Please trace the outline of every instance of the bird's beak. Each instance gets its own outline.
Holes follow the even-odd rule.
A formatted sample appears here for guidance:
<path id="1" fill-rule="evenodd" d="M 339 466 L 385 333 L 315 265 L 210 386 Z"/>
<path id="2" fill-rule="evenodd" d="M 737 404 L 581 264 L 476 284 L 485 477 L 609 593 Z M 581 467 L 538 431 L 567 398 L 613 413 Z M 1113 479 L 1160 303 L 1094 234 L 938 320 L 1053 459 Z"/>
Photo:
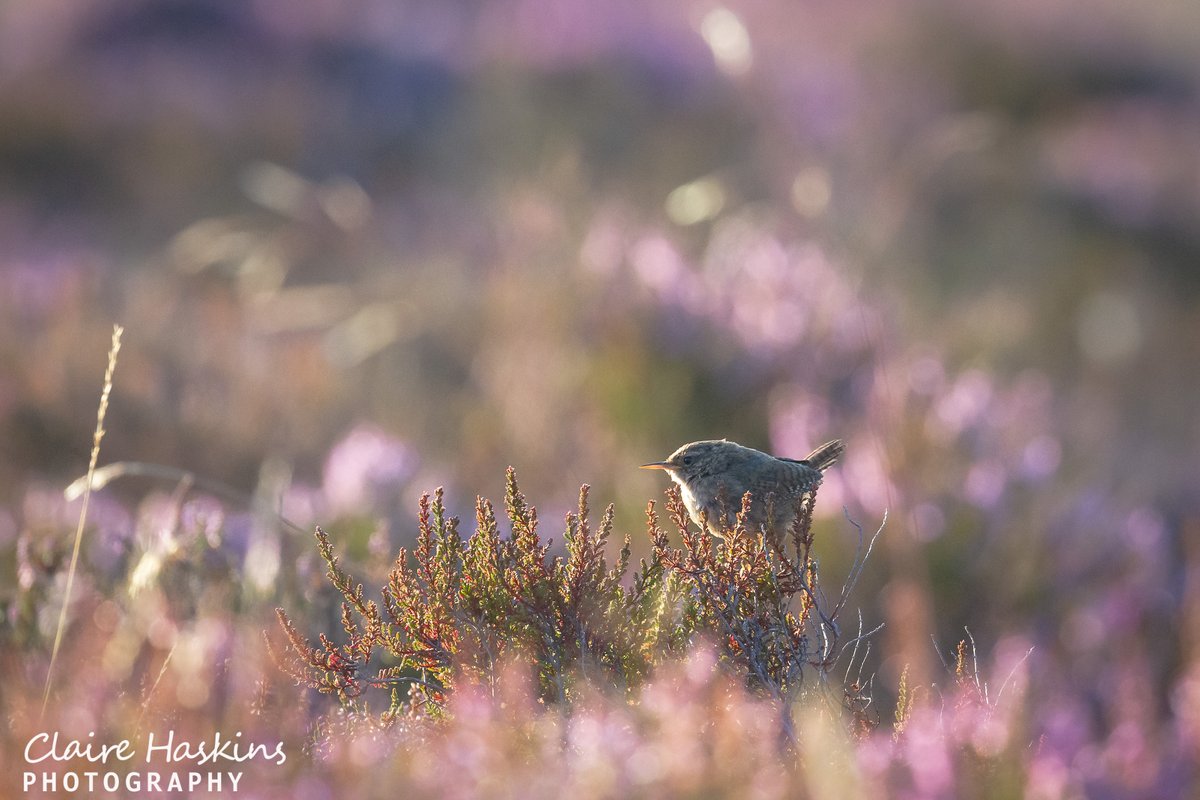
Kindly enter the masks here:
<path id="1" fill-rule="evenodd" d="M 667 460 L 662 462 L 654 462 L 646 464 L 640 466 L 641 469 L 657 469 L 668 470 L 672 469 L 676 466 Z"/>

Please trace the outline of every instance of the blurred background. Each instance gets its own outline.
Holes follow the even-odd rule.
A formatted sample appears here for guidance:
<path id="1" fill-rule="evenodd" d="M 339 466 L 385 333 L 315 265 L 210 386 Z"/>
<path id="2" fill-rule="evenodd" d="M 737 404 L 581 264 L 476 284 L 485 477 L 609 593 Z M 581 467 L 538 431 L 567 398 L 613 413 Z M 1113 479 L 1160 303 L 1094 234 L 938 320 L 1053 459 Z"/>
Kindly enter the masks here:
<path id="1" fill-rule="evenodd" d="M 126 326 L 100 464 L 130 460 L 192 471 L 195 486 L 128 476 L 96 495 L 82 560 L 100 596 L 133 574 L 172 531 L 200 531 L 249 611 L 302 587 L 312 539 L 254 517 L 253 503 L 267 503 L 304 528 L 324 524 L 370 575 L 413 536 L 418 494 L 444 484 L 450 509 L 470 518 L 476 493 L 499 500 L 510 463 L 552 537 L 584 481 L 640 547 L 646 500 L 662 496 L 664 477 L 635 469 L 693 439 L 722 437 L 793 458 L 836 436 L 849 448 L 820 493 L 817 545 L 827 583 L 840 581 L 853 558 L 859 526 L 886 529 L 855 598 L 869 624 L 888 623 L 871 658 L 888 687 L 907 663 L 917 684 L 940 680 L 938 658 L 970 629 L 984 657 L 1031 648 L 1038 731 L 1068 765 L 1194 764 L 1200 738 L 1200 83 L 1200 6 L 1192 2 L 849 2 L 443 2 L 9 0 L 0 6 L 0 548 L 6 637 L 20 648 L 42 647 L 58 616 L 29 598 L 55 596 L 78 510 L 60 491 L 85 470 L 112 324 Z M 203 571 L 194 587 L 198 608 L 214 578 Z M 166 555 L 139 576 L 151 583 Z"/>

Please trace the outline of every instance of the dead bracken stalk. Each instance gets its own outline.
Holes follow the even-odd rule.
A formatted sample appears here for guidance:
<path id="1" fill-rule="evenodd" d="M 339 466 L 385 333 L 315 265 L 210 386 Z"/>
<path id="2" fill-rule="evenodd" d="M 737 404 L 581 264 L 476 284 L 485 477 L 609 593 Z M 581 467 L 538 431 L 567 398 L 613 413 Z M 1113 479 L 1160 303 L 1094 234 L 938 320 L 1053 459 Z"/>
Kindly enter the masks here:
<path id="1" fill-rule="evenodd" d="M 67 618 L 91 493 L 91 482 L 96 470 L 101 442 L 105 433 L 104 424 L 113 383 L 113 379 L 124 328 L 115 324 L 113 331 L 100 401 L 87 474 L 87 483 L 85 488 L 78 522 L 58 621 L 45 682 L 41 712 L 44 718 L 52 686 L 53 673 L 67 622 Z"/>

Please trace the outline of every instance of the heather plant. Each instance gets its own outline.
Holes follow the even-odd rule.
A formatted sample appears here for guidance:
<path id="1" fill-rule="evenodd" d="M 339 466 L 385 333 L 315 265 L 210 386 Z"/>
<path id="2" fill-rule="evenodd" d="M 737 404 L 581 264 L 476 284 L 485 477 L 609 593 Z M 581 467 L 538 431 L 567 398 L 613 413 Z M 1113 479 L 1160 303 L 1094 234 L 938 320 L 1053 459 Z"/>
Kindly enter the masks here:
<path id="1" fill-rule="evenodd" d="M 408 686 L 408 696 L 418 707 L 442 707 L 449 691 L 463 682 L 493 687 L 500 663 L 517 655 L 534 664 L 540 699 L 564 704 L 573 697 L 575 680 L 604 677 L 615 686 L 636 687 L 663 653 L 684 645 L 686 624 L 658 552 L 642 563 L 628 587 L 621 583 L 628 573 L 631 547 L 627 536 L 615 563 L 610 565 L 605 552 L 613 530 L 613 507 L 607 508 L 597 528 L 591 524 L 587 485 L 581 487 L 578 510 L 566 515 L 565 554 L 549 557 L 551 542 L 541 540 L 536 509 L 526 502 L 512 469 L 508 470 L 505 509 L 513 535 L 502 539 L 491 502 L 480 497 L 476 504 L 476 531 L 465 539 L 459 531 L 459 519 L 446 514 L 442 489 L 420 498 L 419 533 L 411 554 L 402 547 L 377 603 L 343 570 L 328 534 L 318 527 L 316 537 L 332 583 L 342 596 L 343 644 L 336 644 L 322 633 L 317 647 L 308 644 L 284 610 L 277 612 L 291 648 L 279 661 L 296 680 L 350 702 L 368 687 Z M 377 652 L 384 665 L 367 678 L 367 667 Z"/>
<path id="2" fill-rule="evenodd" d="M 536 509 L 527 502 L 511 468 L 507 471 L 505 509 L 512 535 L 502 539 L 490 500 L 477 498 L 475 532 L 464 539 L 457 518 L 447 514 L 441 489 L 420 498 L 417 539 L 411 554 L 402 547 L 376 602 L 343 568 L 328 533 L 318 527 L 315 536 L 331 582 L 341 596 L 342 641 L 322 633 L 312 645 L 283 608 L 276 611 L 288 646 L 273 649 L 280 666 L 300 684 L 334 695 L 353 710 L 366 709 L 359 699 L 367 688 L 393 689 L 386 717 L 395 716 L 402 706 L 439 715 L 451 691 L 464 686 L 484 687 L 495 697 L 503 663 L 529 664 L 540 702 L 568 707 L 589 690 L 635 692 L 658 665 L 682 656 L 698 638 L 714 641 L 722 664 L 779 711 L 784 738 L 796 741 L 790 710 L 805 687 L 827 688 L 830 671 L 844 650 L 837 620 L 851 584 L 831 606 L 821 589 L 813 549 L 812 513 L 815 491 L 799 499 L 795 521 L 786 534 L 753 532 L 746 522 L 752 497 L 747 493 L 734 523 L 714 541 L 703 527 L 692 526 L 677 488 L 668 490 L 666 509 L 683 545 L 673 548 L 652 500 L 646 510 L 650 555 L 630 577 L 631 542 L 628 534 L 613 564 L 605 554 L 613 533 L 614 506 L 609 505 L 596 527 L 591 520 L 588 485 L 581 487 L 577 510 L 566 514 L 563 554 L 550 556 L 552 542 L 540 538 Z M 869 727 L 869 696 L 856 681 L 842 690 L 842 699 L 859 727 Z"/>
<path id="3" fill-rule="evenodd" d="M 794 521 L 785 533 L 752 530 L 747 524 L 751 506 L 751 493 L 744 494 L 735 522 L 713 541 L 703 526 L 692 528 L 677 486 L 668 492 L 667 511 L 683 542 L 682 550 L 671 549 L 651 506 L 649 528 L 656 556 L 683 585 L 692 602 L 696 628 L 713 633 L 724 661 L 745 677 L 749 685 L 772 699 L 783 712 L 783 732 L 790 741 L 796 738 L 789 711 L 805 686 L 805 679 L 824 681 L 844 650 L 838 618 L 857 574 L 871 550 L 862 553 L 835 604 L 829 603 L 819 583 L 818 563 L 813 553 L 812 516 L 816 492 L 807 493 L 797 500 Z M 843 686 L 843 700 L 859 727 L 871 725 L 865 710 L 871 701 L 863 685 L 856 680 Z"/>

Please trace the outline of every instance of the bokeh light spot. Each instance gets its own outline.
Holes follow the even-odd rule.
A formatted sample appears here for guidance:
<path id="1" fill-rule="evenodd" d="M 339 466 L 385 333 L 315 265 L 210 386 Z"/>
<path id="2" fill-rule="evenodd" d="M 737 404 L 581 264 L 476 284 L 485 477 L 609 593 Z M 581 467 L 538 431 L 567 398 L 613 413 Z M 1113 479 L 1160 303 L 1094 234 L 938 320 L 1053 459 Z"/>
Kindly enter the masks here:
<path id="1" fill-rule="evenodd" d="M 247 197 L 265 208 L 287 215 L 297 215 L 310 188 L 308 181 L 294 172 L 277 164 L 263 161 L 258 161 L 247 166 L 242 172 L 240 178 L 241 188 Z"/>
<path id="2" fill-rule="evenodd" d="M 729 9 L 718 7 L 707 13 L 700 22 L 700 33 L 712 52 L 717 65 L 727 74 L 736 76 L 745 74 L 752 64 L 752 50 L 749 35 L 741 19 Z"/>
<path id="3" fill-rule="evenodd" d="M 725 203 L 725 192 L 720 182 L 713 178 L 702 178 L 678 187 L 669 194 L 666 200 L 665 209 L 668 216 L 676 225 L 689 226 L 712 219 L 721 211 Z"/>

